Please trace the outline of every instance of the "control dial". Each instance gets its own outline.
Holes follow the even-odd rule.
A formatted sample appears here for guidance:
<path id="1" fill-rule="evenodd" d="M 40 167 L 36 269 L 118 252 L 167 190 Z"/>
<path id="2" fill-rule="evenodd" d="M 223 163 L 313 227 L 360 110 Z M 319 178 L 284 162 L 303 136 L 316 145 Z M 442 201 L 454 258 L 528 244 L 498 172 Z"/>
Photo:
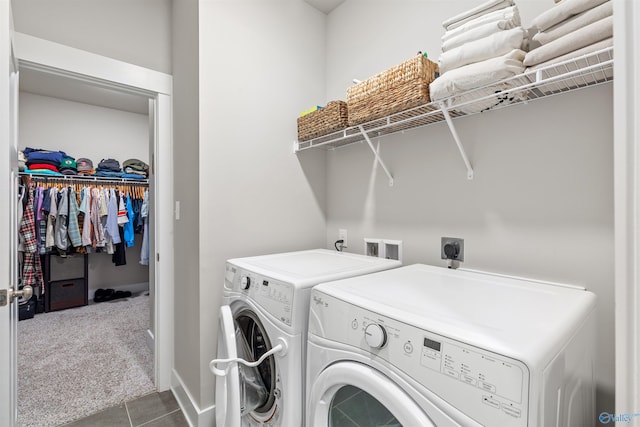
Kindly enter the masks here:
<path id="1" fill-rule="evenodd" d="M 380 325 L 374 323 L 370 323 L 365 329 L 365 340 L 370 347 L 378 349 L 384 347 L 387 341 L 387 334 L 385 329 Z"/>
<path id="2" fill-rule="evenodd" d="M 241 277 L 241 281 L 240 285 L 241 289 L 246 290 L 251 286 L 251 281 L 250 277 L 246 276 Z"/>

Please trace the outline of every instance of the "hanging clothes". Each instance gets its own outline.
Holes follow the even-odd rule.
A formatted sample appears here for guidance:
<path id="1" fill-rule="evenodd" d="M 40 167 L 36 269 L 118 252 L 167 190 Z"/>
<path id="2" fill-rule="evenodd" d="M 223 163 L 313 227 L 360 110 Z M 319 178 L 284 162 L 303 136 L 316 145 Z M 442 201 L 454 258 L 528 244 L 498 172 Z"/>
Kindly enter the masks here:
<path id="1" fill-rule="evenodd" d="M 140 258 L 140 264 L 149 266 L 149 227 L 148 223 L 149 203 L 149 197 L 148 190 L 145 190 L 143 200 L 141 207 L 140 215 L 143 220 L 143 238 L 141 251 Z"/>
<path id="2" fill-rule="evenodd" d="M 69 203 L 68 188 L 62 188 L 59 193 L 58 215 L 56 219 L 54 239 L 55 239 L 55 244 L 58 249 L 66 253 L 69 246 L 68 229 Z"/>
<path id="3" fill-rule="evenodd" d="M 134 233 L 134 214 L 133 207 L 131 201 L 131 197 L 127 196 L 126 199 L 125 204 L 128 220 L 124 225 L 124 240 L 127 247 L 133 247 L 135 242 Z"/>
<path id="4" fill-rule="evenodd" d="M 49 193 L 49 213 L 48 213 L 45 244 L 46 248 L 50 251 L 55 245 L 55 224 L 57 217 L 57 209 L 58 189 L 55 187 L 51 187 Z"/>
<path id="5" fill-rule="evenodd" d="M 40 262 L 40 257 L 37 251 L 36 229 L 34 207 L 34 188 L 30 185 L 28 200 L 23 214 L 19 233 L 22 234 L 22 239 L 24 243 L 22 277 L 22 286 L 29 285 L 35 289 L 41 287 L 41 293 L 44 293 L 42 270 Z"/>
<path id="6" fill-rule="evenodd" d="M 79 212 L 79 208 L 76 195 L 73 187 L 68 187 L 69 195 L 69 210 L 68 229 L 69 239 L 73 247 L 80 247 L 82 244 L 82 239 L 81 237 L 78 219 Z"/>

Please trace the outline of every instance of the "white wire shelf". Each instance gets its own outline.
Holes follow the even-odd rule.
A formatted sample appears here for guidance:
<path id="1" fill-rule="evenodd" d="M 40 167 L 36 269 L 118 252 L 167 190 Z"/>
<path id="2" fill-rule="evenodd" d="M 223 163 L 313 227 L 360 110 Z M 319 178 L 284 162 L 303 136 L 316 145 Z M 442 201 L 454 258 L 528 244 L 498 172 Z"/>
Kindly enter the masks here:
<path id="1" fill-rule="evenodd" d="M 148 186 L 149 182 L 149 179 L 141 179 L 118 177 L 107 177 L 92 175 L 64 175 L 42 174 L 31 172 L 23 172 L 19 172 L 19 176 L 24 177 L 29 177 L 34 180 L 39 181 L 57 182 L 64 183 L 68 182 L 73 183 L 80 183 L 84 184 L 93 182 L 127 184 L 134 184 Z"/>
<path id="2" fill-rule="evenodd" d="M 334 149 L 366 140 L 371 147 L 370 138 L 380 137 L 445 121 L 447 122 L 467 167 L 469 180 L 473 177 L 473 171 L 455 131 L 451 119 L 506 107 L 613 81 L 613 46 L 598 51 L 546 66 L 535 69 L 527 69 L 524 73 L 435 102 L 429 103 L 365 123 L 305 141 L 295 141 L 294 152 L 315 148 Z M 387 174 L 392 186 L 393 178 L 375 152 L 374 153 Z"/>

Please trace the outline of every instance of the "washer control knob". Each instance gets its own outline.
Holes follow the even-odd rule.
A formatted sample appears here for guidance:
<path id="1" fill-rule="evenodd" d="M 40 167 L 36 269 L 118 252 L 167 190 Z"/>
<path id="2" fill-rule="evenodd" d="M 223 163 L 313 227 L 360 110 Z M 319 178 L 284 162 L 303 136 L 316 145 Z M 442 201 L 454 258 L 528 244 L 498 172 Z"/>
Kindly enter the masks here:
<path id="1" fill-rule="evenodd" d="M 251 286 L 251 281 L 250 277 L 246 276 L 241 277 L 241 281 L 240 285 L 241 289 L 246 290 Z"/>
<path id="2" fill-rule="evenodd" d="M 365 329 L 365 340 L 370 347 L 378 349 L 382 348 L 386 345 L 387 339 L 387 334 L 384 328 L 380 325 L 374 323 L 370 323 Z"/>

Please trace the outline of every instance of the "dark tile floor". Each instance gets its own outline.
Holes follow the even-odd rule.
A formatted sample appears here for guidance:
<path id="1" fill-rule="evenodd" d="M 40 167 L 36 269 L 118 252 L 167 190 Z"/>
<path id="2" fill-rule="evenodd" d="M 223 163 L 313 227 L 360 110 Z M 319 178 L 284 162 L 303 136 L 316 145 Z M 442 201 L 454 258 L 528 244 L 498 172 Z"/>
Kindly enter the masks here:
<path id="1" fill-rule="evenodd" d="M 68 424 L 63 427 L 137 427 L 141 426 L 150 427 L 188 427 L 189 425 L 171 391 L 160 392 L 152 393 L 130 401 L 115 407 L 110 408 L 98 413 Z"/>

